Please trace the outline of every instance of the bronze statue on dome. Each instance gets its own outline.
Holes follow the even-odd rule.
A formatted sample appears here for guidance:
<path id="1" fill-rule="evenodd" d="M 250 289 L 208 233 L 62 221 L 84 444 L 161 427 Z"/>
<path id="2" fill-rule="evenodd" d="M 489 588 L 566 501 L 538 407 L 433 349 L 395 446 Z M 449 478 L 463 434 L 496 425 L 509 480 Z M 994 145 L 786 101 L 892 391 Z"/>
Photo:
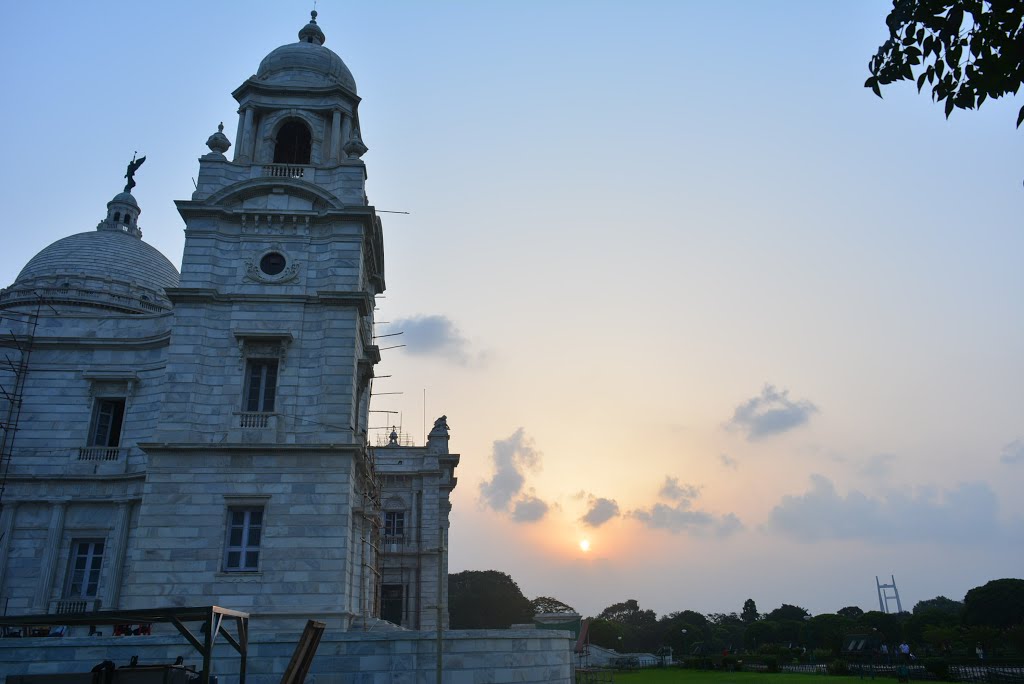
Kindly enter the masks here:
<path id="1" fill-rule="evenodd" d="M 134 176 L 136 172 L 146 160 L 145 156 L 136 160 L 134 153 L 132 161 L 128 164 L 126 173 L 124 177 L 127 179 L 127 183 L 124 188 L 124 192 L 131 193 L 131 189 L 137 185 L 134 180 Z"/>

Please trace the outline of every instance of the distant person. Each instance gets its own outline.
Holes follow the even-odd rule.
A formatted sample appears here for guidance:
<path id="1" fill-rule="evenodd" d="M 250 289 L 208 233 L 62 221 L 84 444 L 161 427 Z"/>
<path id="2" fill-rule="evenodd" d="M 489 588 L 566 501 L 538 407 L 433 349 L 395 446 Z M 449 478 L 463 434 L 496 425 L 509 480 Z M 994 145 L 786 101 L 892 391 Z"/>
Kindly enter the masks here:
<path id="1" fill-rule="evenodd" d="M 976 647 L 976 653 L 979 660 L 983 660 L 984 658 L 984 652 L 982 644 L 979 642 Z"/>
<path id="2" fill-rule="evenodd" d="M 889 663 L 889 655 L 890 657 L 888 646 L 884 643 L 882 643 L 879 649 L 879 653 L 883 662 Z"/>
<path id="3" fill-rule="evenodd" d="M 910 661 L 910 648 L 906 641 L 902 641 L 899 646 L 899 653 L 901 657 L 904 661 Z"/>

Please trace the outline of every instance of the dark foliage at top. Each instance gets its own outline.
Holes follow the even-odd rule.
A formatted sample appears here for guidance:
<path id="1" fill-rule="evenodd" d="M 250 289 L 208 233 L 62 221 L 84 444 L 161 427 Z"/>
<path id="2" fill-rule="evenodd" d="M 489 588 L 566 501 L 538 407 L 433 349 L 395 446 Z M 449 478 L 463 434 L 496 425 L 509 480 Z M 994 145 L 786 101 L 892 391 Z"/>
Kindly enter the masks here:
<path id="1" fill-rule="evenodd" d="M 919 91 L 928 83 L 935 101 L 944 103 L 946 117 L 956 108 L 975 109 L 987 99 L 1017 93 L 1024 78 L 1024 16 L 1021 0 L 894 0 L 892 10 L 885 20 L 891 34 L 868 64 L 871 74 L 864 85 L 881 97 L 880 87 L 901 80 L 915 80 Z M 1016 119 L 1018 128 L 1024 119 L 1024 106 Z"/>

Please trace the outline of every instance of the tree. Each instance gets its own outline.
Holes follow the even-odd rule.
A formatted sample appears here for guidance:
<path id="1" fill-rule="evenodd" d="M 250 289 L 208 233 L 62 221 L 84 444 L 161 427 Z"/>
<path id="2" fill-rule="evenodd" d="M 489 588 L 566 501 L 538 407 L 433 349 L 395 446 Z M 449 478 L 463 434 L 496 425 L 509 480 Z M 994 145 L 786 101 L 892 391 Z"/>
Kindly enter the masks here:
<path id="1" fill-rule="evenodd" d="M 800 635 L 800 641 L 809 649 L 824 648 L 837 652 L 841 649 L 843 639 L 850 631 L 852 624 L 851 619 L 838 613 L 836 614 L 819 614 L 804 622 L 803 628 Z"/>
<path id="2" fill-rule="evenodd" d="M 967 592 L 964 601 L 964 621 L 969 625 L 981 625 L 1005 628 L 1024 623 L 1024 579 L 1000 579 L 991 581 L 982 586 L 974 588 Z"/>
<path id="3" fill-rule="evenodd" d="M 490 570 L 486 571 L 466 571 L 449 575 L 449 606 L 450 624 L 453 629 L 503 629 L 515 624 L 532 622 L 534 613 L 530 601 L 525 598 L 515 581 L 506 573 Z"/>
<path id="4" fill-rule="evenodd" d="M 645 626 L 658 623 L 654 610 L 641 610 L 636 599 L 631 599 L 624 602 L 617 603 L 607 607 L 598 616 L 597 618 L 635 627 Z"/>
<path id="5" fill-rule="evenodd" d="M 912 611 L 915 615 L 923 613 L 943 613 L 958 616 L 963 609 L 964 605 L 962 602 L 953 600 L 943 596 L 939 596 L 932 599 L 919 601 L 915 605 Z"/>
<path id="6" fill-rule="evenodd" d="M 661 635 L 658 621 L 654 610 L 641 610 L 635 598 L 606 607 L 599 615 L 597 619 L 616 623 L 622 627 L 620 646 L 613 647 L 627 652 L 642 651 L 655 651 L 660 645 Z"/>
<path id="7" fill-rule="evenodd" d="M 933 100 L 944 103 L 947 119 L 954 108 L 969 109 L 979 108 L 986 98 L 995 99 L 1018 91 L 1024 78 L 1024 50 L 1019 46 L 1024 37 L 1024 17 L 1019 0 L 893 0 L 893 8 L 885 20 L 891 34 L 869 63 L 870 76 L 864 84 L 881 98 L 880 86 L 915 78 L 914 67 L 923 66 L 916 78 L 919 93 L 926 80 L 931 87 Z M 1017 127 L 1024 121 L 1024 106 L 1018 114 Z"/>
<path id="8" fill-rule="evenodd" d="M 764 620 L 760 620 L 747 626 L 744 636 L 744 642 L 747 648 L 754 648 L 768 644 L 774 643 L 779 640 L 779 631 L 778 624 L 774 622 Z"/>
<path id="9" fill-rule="evenodd" d="M 740 617 L 744 622 L 749 623 L 756 621 L 759 616 L 755 601 L 751 598 L 748 598 L 743 605 Z"/>
<path id="10" fill-rule="evenodd" d="M 589 624 L 589 641 L 593 644 L 605 648 L 618 650 L 622 650 L 622 638 L 624 633 L 624 629 L 622 625 L 608 620 L 596 619 L 592 619 Z"/>
<path id="11" fill-rule="evenodd" d="M 783 605 L 767 614 L 764 619 L 778 622 L 787 621 L 802 621 L 805 617 L 809 616 L 809 612 L 804 608 L 788 604 Z"/>
<path id="12" fill-rule="evenodd" d="M 561 613 L 576 614 L 577 612 L 574 608 L 552 597 L 538 597 L 530 601 L 534 614 L 549 613 Z"/>
<path id="13" fill-rule="evenodd" d="M 860 618 L 865 613 L 862 609 L 856 606 L 847 606 L 837 611 L 837 615 L 853 620 Z"/>

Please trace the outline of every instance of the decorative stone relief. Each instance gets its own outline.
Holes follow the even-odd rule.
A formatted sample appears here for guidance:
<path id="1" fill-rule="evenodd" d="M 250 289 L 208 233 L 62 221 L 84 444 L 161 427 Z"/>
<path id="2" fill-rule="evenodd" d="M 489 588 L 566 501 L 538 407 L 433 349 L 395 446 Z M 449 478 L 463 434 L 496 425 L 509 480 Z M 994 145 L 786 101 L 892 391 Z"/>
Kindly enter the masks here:
<path id="1" fill-rule="evenodd" d="M 266 251 L 257 257 L 248 257 L 245 261 L 245 277 L 253 281 L 268 284 L 281 284 L 292 281 L 298 277 L 301 265 L 296 261 L 287 257 L 283 251 L 276 247 Z"/>
<path id="2" fill-rule="evenodd" d="M 235 332 L 239 353 L 239 370 L 243 370 L 246 358 L 278 358 L 280 367 L 283 371 L 287 355 L 288 348 L 292 341 L 292 336 L 287 333 L 282 334 L 254 332 Z"/>

